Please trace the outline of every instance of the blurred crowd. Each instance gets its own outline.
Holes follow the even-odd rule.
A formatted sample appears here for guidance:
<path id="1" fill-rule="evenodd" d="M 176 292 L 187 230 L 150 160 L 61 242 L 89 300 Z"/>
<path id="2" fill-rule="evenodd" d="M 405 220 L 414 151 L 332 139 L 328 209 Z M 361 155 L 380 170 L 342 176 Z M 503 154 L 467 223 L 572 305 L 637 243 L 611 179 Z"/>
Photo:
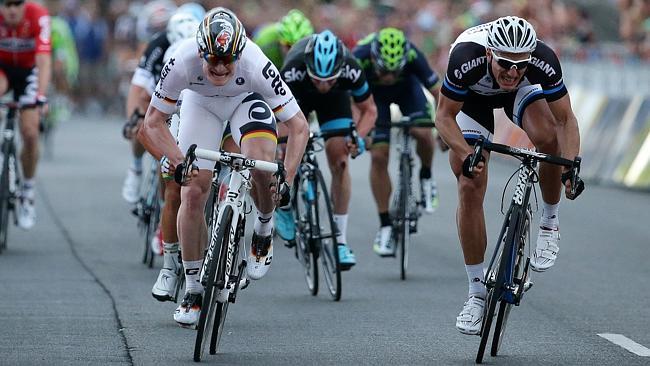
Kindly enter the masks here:
<path id="1" fill-rule="evenodd" d="M 278 0 L 274 1 L 246 0 L 196 0 L 208 9 L 217 6 L 229 7 L 237 13 L 251 35 L 264 25 L 279 20 L 290 8 L 299 8 L 310 17 L 317 31 L 330 27 L 349 46 L 353 46 L 358 40 L 384 26 L 394 26 L 403 29 L 409 37 L 427 56 L 436 71 L 444 72 L 449 46 L 461 31 L 471 26 L 490 21 L 502 15 L 517 15 L 528 19 L 535 27 L 539 38 L 550 44 L 560 55 L 585 60 L 603 56 L 600 43 L 594 32 L 595 25 L 587 7 L 590 1 L 550 0 L 344 0 Z M 150 3 L 173 7 L 189 2 L 182 0 L 129 1 L 125 0 L 62 0 L 58 1 L 43 1 L 49 8 L 52 14 L 61 16 L 70 24 L 78 47 L 81 65 L 80 81 L 75 91 L 75 100 L 89 112 L 105 112 L 123 114 L 123 98 L 131 75 L 147 41 L 154 31 L 164 29 L 165 18 L 160 16 Z M 650 56 L 650 0 L 608 0 L 611 10 L 619 12 L 619 46 L 627 47 L 625 57 L 648 60 Z"/>

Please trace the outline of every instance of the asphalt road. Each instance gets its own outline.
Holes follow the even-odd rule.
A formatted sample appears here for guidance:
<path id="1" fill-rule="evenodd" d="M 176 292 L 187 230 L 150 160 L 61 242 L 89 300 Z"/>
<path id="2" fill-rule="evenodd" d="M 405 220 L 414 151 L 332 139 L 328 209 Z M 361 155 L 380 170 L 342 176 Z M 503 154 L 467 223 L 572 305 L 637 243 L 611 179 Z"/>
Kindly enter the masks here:
<path id="1" fill-rule="evenodd" d="M 128 145 L 120 138 L 120 120 L 79 118 L 59 127 L 54 156 L 39 166 L 37 205 L 38 225 L 28 232 L 12 227 L 8 249 L 0 255 L 0 365 L 90 365 L 103 364 L 148 365 L 191 364 L 195 332 L 178 327 L 171 319 L 175 304 L 157 302 L 150 294 L 161 260 L 152 271 L 140 263 L 142 240 L 129 207 L 121 198 L 120 189 L 128 161 Z M 230 307 L 220 354 L 206 358 L 207 364 L 342 365 L 472 365 L 480 338 L 461 335 L 453 326 L 467 294 L 467 282 L 455 225 L 456 187 L 445 156 L 440 154 L 434 165 L 441 198 L 439 210 L 421 220 L 420 233 L 413 238 L 408 281 L 400 281 L 398 260 L 378 258 L 370 249 L 379 222 L 367 180 L 369 156 L 363 156 L 352 163 L 354 188 L 350 216 L 349 239 L 359 264 L 343 277 L 343 300 L 334 304 L 328 294 L 308 295 L 300 268 L 291 251 L 276 242 L 273 266 L 267 276 L 240 293 L 236 303 Z M 650 226 L 648 220 L 650 194 L 590 185 L 577 202 L 564 201 L 561 211 L 562 246 L 557 265 L 545 274 L 533 274 L 534 287 L 512 313 L 500 357 L 485 356 L 485 363 L 503 365 L 649 365 L 650 361 L 597 335 L 605 333 L 619 334 L 650 348 L 650 283 Z M 502 189 L 515 165 L 494 160 L 490 172 L 490 186 L 485 207 L 490 244 L 494 241 L 501 222 L 500 206 Z"/>

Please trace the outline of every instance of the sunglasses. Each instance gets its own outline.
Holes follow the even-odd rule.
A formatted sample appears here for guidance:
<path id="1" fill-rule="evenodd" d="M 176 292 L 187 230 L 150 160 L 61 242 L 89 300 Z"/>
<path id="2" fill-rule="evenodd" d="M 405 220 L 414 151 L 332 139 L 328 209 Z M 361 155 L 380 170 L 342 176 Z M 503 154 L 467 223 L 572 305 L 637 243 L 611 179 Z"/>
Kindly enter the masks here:
<path id="1" fill-rule="evenodd" d="M 339 77 L 341 75 L 342 69 L 340 69 L 334 74 L 328 77 L 321 77 L 312 72 L 309 68 L 307 68 L 307 72 L 310 78 L 311 78 L 319 82 L 335 82 Z"/>
<path id="2" fill-rule="evenodd" d="M 221 64 L 228 65 L 237 61 L 238 57 L 233 55 L 223 55 L 225 56 L 216 55 L 206 52 L 202 54 L 202 58 L 209 64 L 213 66 L 216 66 L 221 63 Z"/>
<path id="3" fill-rule="evenodd" d="M 18 6 L 23 5 L 24 1 L 24 0 L 22 1 L 8 1 L 4 2 L 4 6 L 7 7 Z"/>
<path id="4" fill-rule="evenodd" d="M 522 70 L 526 68 L 531 60 L 530 54 L 527 59 L 519 60 L 515 61 L 504 57 L 499 56 L 494 52 L 491 53 L 499 66 L 507 70 L 513 69 L 513 67 L 517 70 Z"/>

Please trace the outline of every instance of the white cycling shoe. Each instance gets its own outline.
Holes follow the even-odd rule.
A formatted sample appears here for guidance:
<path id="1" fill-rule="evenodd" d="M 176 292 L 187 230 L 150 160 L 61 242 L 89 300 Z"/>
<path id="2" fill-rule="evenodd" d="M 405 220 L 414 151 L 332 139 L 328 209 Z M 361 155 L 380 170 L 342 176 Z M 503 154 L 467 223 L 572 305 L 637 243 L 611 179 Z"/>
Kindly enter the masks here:
<path id="1" fill-rule="evenodd" d="M 175 269 L 166 268 L 162 268 L 159 273 L 158 277 L 152 289 L 152 296 L 159 301 L 163 302 L 166 301 L 174 301 L 176 296 L 176 292 L 177 282 L 179 281 L 180 273 L 181 268 Z"/>
<path id="2" fill-rule="evenodd" d="M 17 217 L 18 225 L 23 229 L 27 230 L 31 229 L 35 225 L 36 219 L 36 212 L 33 199 L 31 198 L 21 198 L 17 208 Z"/>
<path id="3" fill-rule="evenodd" d="M 485 300 L 476 296 L 472 296 L 465 302 L 462 310 L 458 316 L 456 322 L 456 327 L 461 333 L 469 335 L 476 335 L 480 334 L 484 312 Z"/>
<path id="4" fill-rule="evenodd" d="M 381 227 L 377 233 L 373 246 L 373 251 L 381 257 L 394 256 L 394 249 L 392 241 L 392 226 L 385 226 Z"/>
<path id="5" fill-rule="evenodd" d="M 431 178 L 427 179 L 423 179 L 420 181 L 422 192 L 422 198 L 424 206 L 424 211 L 428 214 L 435 212 L 439 205 L 438 195 L 436 182 Z"/>
<path id="6" fill-rule="evenodd" d="M 540 272 L 544 272 L 555 264 L 559 250 L 559 245 L 560 237 L 559 230 L 555 230 L 543 228 L 540 227 L 537 240 L 537 246 L 532 259 L 531 259 L 530 264 L 533 271 Z"/>
<path id="7" fill-rule="evenodd" d="M 196 294 L 187 292 L 184 297 L 181 303 L 175 311 L 173 317 L 176 322 L 182 327 L 191 329 L 195 329 L 199 319 L 202 302 L 202 294 L 200 293 Z"/>
<path id="8" fill-rule="evenodd" d="M 271 265 L 273 254 L 273 247 L 272 242 L 273 234 L 266 236 L 259 236 L 254 232 L 251 245 L 251 249 L 248 255 L 247 262 L 247 273 L 249 278 L 253 280 L 257 280 L 263 277 L 268 271 Z"/>
<path id="9" fill-rule="evenodd" d="M 134 203 L 138 201 L 139 197 L 139 189 L 141 184 L 142 174 L 137 172 L 129 167 L 127 175 L 124 181 L 122 189 L 122 198 L 129 203 Z"/>

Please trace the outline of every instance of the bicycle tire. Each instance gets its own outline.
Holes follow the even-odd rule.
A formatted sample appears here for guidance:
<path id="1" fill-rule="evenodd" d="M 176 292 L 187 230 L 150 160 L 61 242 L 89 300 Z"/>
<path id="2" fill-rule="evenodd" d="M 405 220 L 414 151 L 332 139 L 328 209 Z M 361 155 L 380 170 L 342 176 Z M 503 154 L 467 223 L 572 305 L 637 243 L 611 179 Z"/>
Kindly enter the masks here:
<path id="1" fill-rule="evenodd" d="M 530 226 L 530 216 L 526 214 L 525 210 L 522 214 L 522 209 L 520 208 L 518 213 L 517 228 L 515 238 L 518 244 L 515 255 L 513 276 L 513 280 L 520 282 L 518 286 L 524 286 L 525 276 L 520 276 L 523 269 L 522 264 L 524 259 L 524 255 L 523 251 L 527 243 Z M 491 349 L 491 356 L 495 357 L 497 355 L 502 343 L 506 328 L 509 314 L 513 304 L 510 303 L 502 299 L 500 303 L 495 326 Z M 523 224 L 519 224 L 521 217 L 525 217 Z"/>
<path id="2" fill-rule="evenodd" d="M 9 200 L 10 196 L 9 185 L 9 168 L 8 149 L 4 143 L 2 149 L 3 162 L 2 163 L 2 169 L 0 172 L 0 253 L 7 248 L 9 225 Z"/>
<path id="3" fill-rule="evenodd" d="M 306 284 L 311 295 L 316 296 L 319 290 L 318 263 L 317 259 L 318 253 L 315 248 L 313 239 L 315 231 L 312 225 L 313 220 L 312 216 L 313 212 L 312 204 L 306 200 L 307 192 L 304 191 L 304 180 L 310 179 L 305 175 L 301 175 L 295 185 L 293 205 L 294 220 L 296 229 L 296 252 L 297 258 L 303 269 Z"/>
<path id="4" fill-rule="evenodd" d="M 149 247 L 150 255 L 148 266 L 149 268 L 153 268 L 153 264 L 155 259 L 155 254 L 154 256 L 153 248 L 151 248 L 151 241 L 156 234 L 156 231 L 159 227 L 161 219 L 161 208 L 159 196 L 160 195 L 159 188 L 160 187 L 156 187 L 156 193 L 154 197 L 153 204 L 153 210 L 151 219 L 153 223 L 148 226 L 153 229 L 151 238 L 148 243 L 149 243 Z"/>
<path id="5" fill-rule="evenodd" d="M 401 223 L 399 227 L 399 242 L 397 243 L 400 254 L 400 279 L 405 281 L 408 264 L 408 253 L 410 242 L 410 217 L 409 198 L 411 193 L 409 189 L 411 176 L 411 169 L 410 160 L 407 155 L 402 155 L 400 163 L 400 167 L 402 171 L 400 175 L 400 185 L 399 218 Z"/>
<path id="6" fill-rule="evenodd" d="M 484 312 L 481 330 L 481 338 L 475 361 L 478 364 L 482 363 L 484 353 L 490 333 L 497 304 L 501 299 L 505 278 L 505 266 L 507 259 L 503 254 L 510 248 L 509 243 L 512 243 L 516 228 L 516 222 L 513 223 L 512 208 L 508 212 L 501 231 L 498 242 L 500 244 L 497 248 L 498 253 L 495 253 L 496 256 L 492 262 L 497 266 L 493 269 L 489 267 L 486 276 L 486 282 L 493 283 L 488 289 L 486 299 L 486 307 Z M 494 276 L 494 280 L 490 279 Z"/>
<path id="7" fill-rule="evenodd" d="M 224 278 L 225 265 L 221 265 L 222 260 L 226 255 L 230 230 L 230 222 L 232 221 L 233 211 L 231 207 L 226 206 L 220 220 L 215 240 L 220 246 L 214 245 L 213 251 L 210 255 L 211 260 L 207 268 L 208 273 L 206 274 L 207 280 L 205 286 L 199 321 L 197 325 L 197 333 L 194 350 L 194 361 L 199 362 L 204 354 L 207 336 L 212 334 L 212 328 L 214 325 L 215 306 L 216 301 L 217 281 Z M 211 243 L 208 248 L 213 247 Z"/>
<path id="8" fill-rule="evenodd" d="M 318 229 L 318 243 L 317 247 L 320 248 L 320 258 L 325 281 L 331 296 L 334 301 L 339 301 L 341 297 L 342 291 L 341 270 L 337 238 L 336 225 L 333 216 L 332 205 L 325 181 L 320 170 L 317 169 L 313 171 L 316 179 L 316 184 L 314 188 L 316 198 L 315 203 L 315 212 L 317 213 L 315 222 Z M 323 229 L 320 208 L 323 208 L 326 219 L 325 223 L 329 223 L 329 230 Z"/>
<path id="9" fill-rule="evenodd" d="M 143 205 L 145 231 L 144 242 L 144 262 L 149 268 L 153 267 L 154 254 L 151 246 L 151 242 L 156 233 L 156 231 L 160 216 L 159 198 L 159 193 L 158 186 L 153 183 L 152 181 L 148 189 L 146 198 Z M 158 180 L 154 181 L 158 183 Z"/>

